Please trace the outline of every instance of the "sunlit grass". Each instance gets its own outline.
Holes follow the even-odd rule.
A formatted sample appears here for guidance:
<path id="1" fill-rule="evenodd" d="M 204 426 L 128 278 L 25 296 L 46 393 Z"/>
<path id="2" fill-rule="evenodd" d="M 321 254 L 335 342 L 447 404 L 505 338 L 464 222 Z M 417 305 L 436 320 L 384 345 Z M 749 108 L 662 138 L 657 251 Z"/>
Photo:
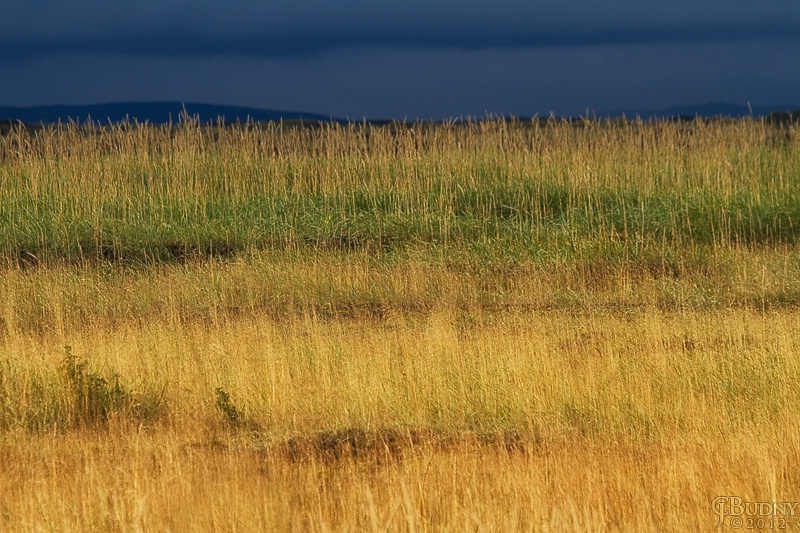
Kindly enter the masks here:
<path id="1" fill-rule="evenodd" d="M 420 531 L 425 530 L 705 530 L 717 523 L 709 502 L 718 495 L 737 495 L 749 501 L 796 501 L 799 495 L 800 411 L 800 251 L 796 240 L 800 211 L 800 155 L 797 126 L 745 120 L 650 123 L 492 121 L 446 124 L 201 127 L 190 120 L 173 129 L 136 126 L 16 130 L 0 138 L 0 527 L 1 531 L 170 530 Z"/>
<path id="2" fill-rule="evenodd" d="M 564 531 L 579 527 L 634 530 L 644 527 L 705 528 L 715 520 L 706 506 L 715 495 L 729 493 L 790 500 L 799 490 L 797 473 L 798 347 L 797 313 L 723 312 L 545 313 L 504 313 L 479 316 L 443 311 L 424 317 L 396 315 L 382 320 L 325 321 L 311 316 L 281 322 L 258 316 L 217 325 L 157 323 L 80 332 L 62 337 L 19 337 L 4 341 L 2 382 L 3 482 L 18 487 L 3 497 L 8 527 L 22 529 L 46 516 L 58 530 L 109 521 L 107 527 L 124 529 L 141 521 L 153 528 L 231 527 L 232 520 L 262 528 L 370 528 L 376 512 L 383 525 L 400 501 L 404 509 L 391 529 L 459 527 L 474 520 L 486 527 L 551 527 Z M 160 391 L 161 414 L 145 419 L 120 406 L 93 426 L 52 425 L 56 438 L 46 438 L 47 416 L 57 410 L 71 384 L 63 369 L 65 341 L 86 362 L 89 375 L 107 375 L 113 370 L 129 395 Z M 60 505 L 82 501 L 81 511 L 63 514 Z M 32 480 L 48 489 L 36 495 L 23 487 Z M 166 511 L 174 503 L 185 509 L 176 515 Z M 662 504 L 665 493 L 680 506 Z"/>
<path id="3" fill-rule="evenodd" d="M 797 236 L 796 221 L 800 215 L 800 164 L 793 127 L 781 129 L 759 121 L 638 124 L 481 122 L 462 125 L 351 126 L 327 125 L 315 129 L 245 126 L 207 129 L 188 122 L 176 130 L 133 126 L 100 130 L 71 128 L 7 135 L 0 139 L 0 225 L 4 237 L 0 253 L 13 261 L 107 261 L 134 264 L 177 261 L 266 249 L 361 250 L 380 256 L 431 246 L 447 251 L 483 245 L 476 259 L 490 261 L 511 253 L 522 260 L 536 260 L 544 252 L 575 256 L 590 243 L 616 243 L 632 256 L 655 246 L 671 248 L 793 244 Z"/>

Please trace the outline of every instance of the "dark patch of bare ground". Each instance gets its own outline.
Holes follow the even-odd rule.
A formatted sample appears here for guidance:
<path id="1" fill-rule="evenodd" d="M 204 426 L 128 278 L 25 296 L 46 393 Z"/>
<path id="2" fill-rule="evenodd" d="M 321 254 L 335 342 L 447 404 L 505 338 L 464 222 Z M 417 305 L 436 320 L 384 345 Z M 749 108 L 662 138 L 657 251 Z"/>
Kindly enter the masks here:
<path id="1" fill-rule="evenodd" d="M 37 254 L 23 247 L 17 247 L 10 252 L 10 263 L 22 270 L 26 270 L 32 268 L 40 266 L 41 260 Z"/>
<path id="2" fill-rule="evenodd" d="M 222 261 L 232 259 L 249 251 L 270 250 L 284 250 L 296 248 L 319 252 L 364 253 L 371 255 L 379 255 L 393 249 L 397 243 L 391 237 L 375 238 L 344 234 L 320 239 L 302 240 L 296 243 L 273 240 L 266 240 L 256 243 L 241 243 L 220 241 L 199 244 L 179 241 L 169 241 L 147 246 L 133 246 L 123 243 L 101 242 L 81 242 L 73 249 L 56 249 L 40 246 L 17 243 L 4 250 L 0 250 L 0 257 L 5 256 L 7 262 L 22 269 L 55 264 L 64 265 L 76 265 L 102 263 L 120 267 L 147 267 L 155 265 L 172 264 L 180 265 L 198 263 L 215 260 Z"/>
<path id="3" fill-rule="evenodd" d="M 538 438 L 527 439 L 514 430 L 490 432 L 444 432 L 427 429 L 380 429 L 368 430 L 357 428 L 348 428 L 339 430 L 324 431 L 312 435 L 293 437 L 266 447 L 266 451 L 271 454 L 283 457 L 292 462 L 316 461 L 327 464 L 333 464 L 348 460 L 366 460 L 380 463 L 402 461 L 404 456 L 418 448 L 446 449 L 464 445 L 491 447 L 509 454 L 524 454 L 539 445 Z"/>
<path id="4" fill-rule="evenodd" d="M 270 440 L 269 436 L 252 427 L 250 432 L 239 432 L 239 437 L 244 437 L 245 449 L 249 449 L 263 459 L 275 459 L 298 463 L 313 462 L 333 466 L 350 463 L 354 461 L 370 464 L 386 464 L 399 463 L 420 452 L 427 453 L 467 447 L 489 449 L 497 453 L 512 455 L 524 455 L 541 452 L 545 445 L 543 438 L 537 434 L 523 435 L 515 430 L 481 431 L 466 430 L 462 432 L 425 429 L 372 429 L 350 428 L 331 430 L 279 440 Z M 218 436 L 202 443 L 189 444 L 186 448 L 200 448 L 222 453 L 230 452 L 237 448 L 233 441 Z"/>
<path id="5" fill-rule="evenodd" d="M 212 243 L 200 245 L 177 242 L 167 242 L 160 246 L 149 249 L 126 249 L 116 245 L 103 243 L 98 245 L 92 244 L 81 246 L 79 251 L 70 253 L 20 245 L 13 246 L 5 255 L 7 264 L 15 266 L 21 270 L 58 265 L 76 266 L 101 263 L 126 268 L 147 267 L 160 264 L 175 264 L 180 265 L 205 262 L 215 260 L 222 261 L 234 258 L 245 249 L 226 243 Z"/>

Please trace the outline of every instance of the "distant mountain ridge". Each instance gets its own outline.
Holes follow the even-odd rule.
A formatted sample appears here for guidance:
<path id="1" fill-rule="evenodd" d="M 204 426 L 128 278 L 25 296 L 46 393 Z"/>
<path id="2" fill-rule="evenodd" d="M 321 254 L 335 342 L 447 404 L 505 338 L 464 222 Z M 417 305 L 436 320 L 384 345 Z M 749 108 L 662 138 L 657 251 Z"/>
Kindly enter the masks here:
<path id="1" fill-rule="evenodd" d="M 32 125 L 43 123 L 48 124 L 73 121 L 82 123 L 90 120 L 106 124 L 110 122 L 115 123 L 127 120 L 133 122 L 157 124 L 178 123 L 185 110 L 190 117 L 199 116 L 201 122 L 215 122 L 221 118 L 227 123 L 253 121 L 302 120 L 316 122 L 338 120 L 332 117 L 319 114 L 211 104 L 172 102 L 122 102 L 116 103 L 89 105 L 53 105 L 29 107 L 8 107 L 0 106 L 0 120 L 20 121 Z"/>

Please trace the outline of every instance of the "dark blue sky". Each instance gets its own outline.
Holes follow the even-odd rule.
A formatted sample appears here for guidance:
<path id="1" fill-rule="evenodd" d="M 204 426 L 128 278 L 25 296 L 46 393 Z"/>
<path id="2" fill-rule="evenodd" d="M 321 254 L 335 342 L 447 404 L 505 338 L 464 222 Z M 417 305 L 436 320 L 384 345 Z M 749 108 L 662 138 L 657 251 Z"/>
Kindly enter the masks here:
<path id="1" fill-rule="evenodd" d="M 791 0 L 674 0 L 670 2 L 615 1 L 431 0 L 301 0 L 283 3 L 248 0 L 142 0 L 135 2 L 88 0 L 3 0 L 0 10 L 0 105 L 83 104 L 120 101 L 180 100 L 306 111 L 353 118 L 426 118 L 499 113 L 522 115 L 659 108 L 716 101 L 753 105 L 800 104 L 800 1 Z"/>

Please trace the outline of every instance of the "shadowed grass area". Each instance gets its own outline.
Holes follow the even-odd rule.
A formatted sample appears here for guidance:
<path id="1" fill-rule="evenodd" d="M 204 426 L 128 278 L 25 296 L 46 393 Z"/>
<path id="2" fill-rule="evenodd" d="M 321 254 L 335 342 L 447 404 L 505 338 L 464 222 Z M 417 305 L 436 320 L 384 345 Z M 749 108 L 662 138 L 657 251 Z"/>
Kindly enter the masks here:
<path id="1" fill-rule="evenodd" d="M 678 194 L 604 189 L 578 193 L 564 186 L 539 186 L 536 191 L 498 189 L 477 191 L 455 185 L 458 193 L 444 199 L 431 192 L 431 199 L 406 211 L 394 207 L 390 200 L 375 199 L 374 205 L 353 197 L 262 198 L 239 202 L 206 203 L 202 212 L 185 213 L 177 204 L 143 208 L 127 221 L 114 206 L 102 206 L 103 219 L 94 223 L 77 215 L 74 206 L 5 202 L 3 210 L 4 256 L 24 266 L 45 260 L 73 262 L 98 261 L 137 265 L 227 257 L 254 250 L 363 251 L 380 256 L 435 245 L 445 250 L 469 248 L 473 243 L 482 243 L 486 260 L 498 259 L 511 250 L 521 259 L 535 259 L 542 250 L 568 255 L 588 243 L 612 241 L 633 252 L 646 246 L 661 245 L 675 249 L 687 246 L 753 246 L 795 244 L 800 216 L 800 195 L 797 186 L 763 195 L 755 192 L 726 197 L 711 192 L 683 197 Z"/>
<path id="2" fill-rule="evenodd" d="M 464 317 L 505 311 L 522 312 L 599 309 L 615 312 L 630 310 L 715 310 L 733 308 L 758 310 L 789 309 L 800 307 L 800 253 L 791 247 L 753 249 L 733 248 L 701 248 L 685 250 L 659 247 L 632 253 L 610 242 L 574 252 L 579 258 L 545 254 L 532 263 L 513 256 L 513 249 L 499 259 L 480 257 L 486 253 L 478 243 L 471 249 L 442 253 L 435 248 L 380 259 L 364 252 L 274 252 L 249 254 L 225 261 L 213 260 L 128 269 L 105 264 L 0 270 L 0 334 L 61 334 L 90 327 L 116 327 L 123 324 L 153 322 L 178 323 L 199 321 L 212 324 L 255 315 L 281 320 L 308 314 L 329 320 L 346 319 L 383 320 L 397 313 L 422 316 L 441 310 L 458 310 Z"/>

